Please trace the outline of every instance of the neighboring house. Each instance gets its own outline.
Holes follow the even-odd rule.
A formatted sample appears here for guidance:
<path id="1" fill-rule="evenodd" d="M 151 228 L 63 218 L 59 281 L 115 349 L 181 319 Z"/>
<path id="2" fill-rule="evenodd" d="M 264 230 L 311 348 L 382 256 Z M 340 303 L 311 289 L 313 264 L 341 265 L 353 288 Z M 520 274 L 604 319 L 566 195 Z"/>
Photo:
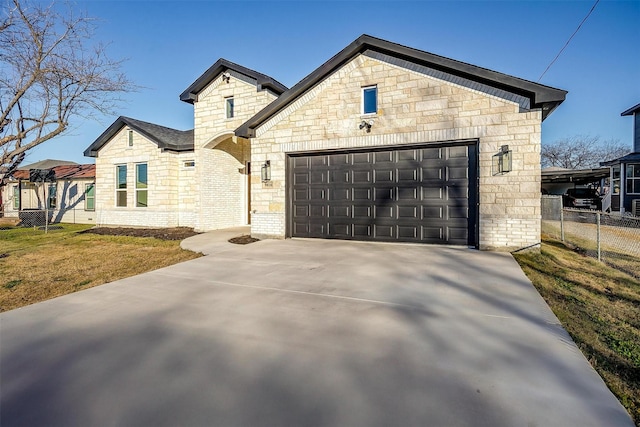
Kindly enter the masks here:
<path id="1" fill-rule="evenodd" d="M 115 225 L 192 226 L 201 231 L 250 224 L 252 235 L 261 238 L 308 237 L 469 245 L 482 249 L 511 250 L 535 246 L 540 243 L 540 157 L 541 123 L 565 98 L 567 91 L 560 90 L 365 35 L 364 34 L 289 90 L 268 76 L 221 59 L 180 95 L 180 99 L 194 105 L 194 130 L 190 148 L 185 133 L 165 128 L 164 138 L 144 128 L 158 126 L 121 117 L 84 152 L 96 158 L 98 223 Z M 143 190 L 145 203 L 139 204 L 137 192 Z"/>
<path id="2" fill-rule="evenodd" d="M 3 200 L 4 216 L 9 217 L 19 217 L 21 212 L 37 210 L 49 210 L 49 222 L 95 223 L 95 165 L 53 160 L 46 160 L 19 168 L 9 179 L 3 191 Z M 32 171 L 42 171 L 41 176 L 48 176 L 46 181 L 36 180 L 32 181 Z"/>
<path id="3" fill-rule="evenodd" d="M 634 120 L 633 142 L 633 151 L 625 156 L 609 161 L 600 163 L 601 165 L 610 167 L 610 180 L 612 191 L 609 198 L 604 201 L 603 205 L 603 209 L 611 212 L 630 213 L 640 216 L 640 104 L 639 104 L 621 113 L 621 116 L 633 116 Z"/>
<path id="4" fill-rule="evenodd" d="M 554 195 L 565 195 L 569 189 L 590 187 L 596 189 L 601 193 L 605 192 L 603 181 L 610 176 L 610 169 L 605 167 L 590 169 L 569 169 L 557 167 L 549 167 L 541 170 L 541 188 L 543 194 Z"/>

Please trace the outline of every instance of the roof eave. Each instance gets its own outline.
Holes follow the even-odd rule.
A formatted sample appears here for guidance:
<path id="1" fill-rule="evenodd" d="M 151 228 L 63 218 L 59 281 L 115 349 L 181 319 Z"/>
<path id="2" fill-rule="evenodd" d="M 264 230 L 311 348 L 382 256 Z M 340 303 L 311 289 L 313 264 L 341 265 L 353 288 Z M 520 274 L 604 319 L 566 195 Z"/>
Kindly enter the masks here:
<path id="1" fill-rule="evenodd" d="M 257 83 L 257 90 L 259 91 L 265 88 L 270 90 L 279 95 L 285 92 L 288 88 L 271 77 L 245 67 L 222 58 L 220 58 L 189 86 L 180 96 L 180 100 L 192 104 L 197 101 L 198 95 L 202 90 L 222 73 L 229 69 L 249 77 L 255 79 Z"/>
<path id="2" fill-rule="evenodd" d="M 531 108 L 541 108 L 543 112 L 543 120 L 565 100 L 567 91 L 543 85 L 480 67 L 380 39 L 365 34 L 361 36 L 327 61 L 238 128 L 235 132 L 236 136 L 248 138 L 255 136 L 255 129 L 275 115 L 304 93 L 337 69 L 353 58 L 369 49 L 393 56 L 476 81 L 528 97 L 531 101 Z"/>
<path id="3" fill-rule="evenodd" d="M 640 103 L 636 105 L 621 113 L 621 116 L 628 116 L 633 115 L 636 113 L 640 112 Z"/>

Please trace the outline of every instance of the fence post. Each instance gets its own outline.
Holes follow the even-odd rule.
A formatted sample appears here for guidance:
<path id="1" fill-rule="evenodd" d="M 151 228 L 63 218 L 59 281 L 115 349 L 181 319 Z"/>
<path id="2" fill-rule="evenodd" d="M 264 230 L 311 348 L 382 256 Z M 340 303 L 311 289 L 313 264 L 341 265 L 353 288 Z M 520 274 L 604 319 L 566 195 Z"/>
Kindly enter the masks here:
<path id="1" fill-rule="evenodd" d="M 597 228 L 597 257 L 598 261 L 601 261 L 601 217 L 600 212 L 596 212 Z"/>
<path id="2" fill-rule="evenodd" d="M 561 207 L 560 212 L 560 225 L 561 237 L 561 241 L 563 242 L 565 241 L 564 228 L 564 211 L 563 207 Z"/>

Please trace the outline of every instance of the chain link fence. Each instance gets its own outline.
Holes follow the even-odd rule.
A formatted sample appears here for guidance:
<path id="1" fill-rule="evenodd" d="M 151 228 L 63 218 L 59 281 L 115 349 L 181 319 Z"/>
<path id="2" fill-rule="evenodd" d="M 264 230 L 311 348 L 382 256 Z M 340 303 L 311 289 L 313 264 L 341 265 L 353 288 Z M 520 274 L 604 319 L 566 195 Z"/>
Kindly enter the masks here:
<path id="1" fill-rule="evenodd" d="M 0 211 L 0 227 L 11 227 L 15 226 L 22 227 L 31 227 L 47 229 L 51 226 L 59 223 L 78 224 L 95 224 L 95 212 L 82 209 L 67 209 L 63 210 L 55 209 L 25 209 L 21 210 L 8 210 Z"/>
<path id="2" fill-rule="evenodd" d="M 640 279 L 640 217 L 605 213 L 599 211 L 562 208 L 562 196 L 542 196 L 542 232 L 552 237 L 577 247 L 587 255 L 595 258 L 613 267 L 626 272 Z"/>

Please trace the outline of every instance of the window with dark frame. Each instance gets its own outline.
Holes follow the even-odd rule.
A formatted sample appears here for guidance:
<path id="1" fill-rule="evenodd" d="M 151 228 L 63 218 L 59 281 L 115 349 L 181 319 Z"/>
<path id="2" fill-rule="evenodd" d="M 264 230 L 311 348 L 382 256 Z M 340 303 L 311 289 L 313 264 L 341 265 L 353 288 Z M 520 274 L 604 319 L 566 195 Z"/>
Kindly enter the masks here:
<path id="1" fill-rule="evenodd" d="M 234 116 L 234 99 L 233 97 L 232 97 L 225 98 L 225 100 L 226 118 L 233 118 Z"/>
<path id="2" fill-rule="evenodd" d="M 362 87 L 362 102 L 363 107 L 362 114 L 373 114 L 377 113 L 377 86 L 372 86 Z"/>
<path id="3" fill-rule="evenodd" d="M 133 140 L 134 135 L 133 130 L 128 130 L 128 145 L 129 147 L 133 147 Z"/>
<path id="4" fill-rule="evenodd" d="M 626 194 L 640 194 L 640 164 L 626 164 Z"/>
<path id="5" fill-rule="evenodd" d="M 49 184 L 48 189 L 47 207 L 50 209 L 53 209 L 57 207 L 57 185 L 55 184 Z"/>

